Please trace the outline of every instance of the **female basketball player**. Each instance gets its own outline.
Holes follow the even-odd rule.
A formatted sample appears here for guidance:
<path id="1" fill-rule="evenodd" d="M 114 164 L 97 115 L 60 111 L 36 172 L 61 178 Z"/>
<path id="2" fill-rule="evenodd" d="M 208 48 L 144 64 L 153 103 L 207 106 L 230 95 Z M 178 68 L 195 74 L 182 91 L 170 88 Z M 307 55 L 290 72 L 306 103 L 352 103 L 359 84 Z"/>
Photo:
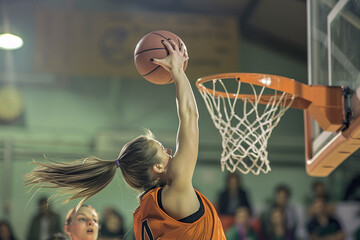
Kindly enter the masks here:
<path id="1" fill-rule="evenodd" d="M 154 63 L 160 65 L 172 74 L 176 88 L 176 98 L 179 121 L 175 154 L 171 156 L 171 150 L 166 148 L 159 142 L 148 135 L 138 137 L 125 145 L 122 149 L 116 161 L 105 161 L 94 157 L 88 158 L 76 164 L 56 163 L 37 163 L 38 167 L 27 175 L 26 185 L 36 184 L 68 189 L 74 194 L 68 199 L 83 198 L 79 204 L 100 191 L 113 179 L 117 166 L 121 169 L 124 180 L 132 187 L 142 193 L 140 197 L 140 205 L 133 215 L 134 230 L 136 239 L 225 239 L 221 223 L 213 206 L 204 196 L 193 188 L 192 179 L 198 155 L 198 112 L 196 102 L 189 82 L 183 70 L 184 63 L 188 56 L 184 45 L 178 46 L 173 40 L 162 41 L 170 54 L 164 59 L 151 59 Z"/>
<path id="2" fill-rule="evenodd" d="M 96 240 L 98 237 L 99 224 L 98 221 L 98 215 L 96 211 L 92 206 L 86 205 L 81 205 L 76 212 L 76 208 L 70 209 L 66 216 L 65 221 L 64 232 L 68 235 L 70 240 Z"/>

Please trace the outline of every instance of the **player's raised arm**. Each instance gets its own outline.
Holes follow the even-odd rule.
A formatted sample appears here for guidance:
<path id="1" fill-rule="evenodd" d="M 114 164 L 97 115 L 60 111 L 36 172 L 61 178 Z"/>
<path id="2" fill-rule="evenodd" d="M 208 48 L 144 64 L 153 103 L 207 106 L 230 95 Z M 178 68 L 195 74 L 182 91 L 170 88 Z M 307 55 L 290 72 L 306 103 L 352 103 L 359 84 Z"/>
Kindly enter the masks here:
<path id="1" fill-rule="evenodd" d="M 172 74 L 176 85 L 176 98 L 179 121 L 179 126 L 177 135 L 176 152 L 169 165 L 167 171 L 168 179 L 170 179 L 169 186 L 179 189 L 192 187 L 192 177 L 196 163 L 198 154 L 198 112 L 196 103 L 191 86 L 187 77 L 183 70 L 184 62 L 188 59 L 186 50 L 183 44 L 178 47 L 174 41 L 170 40 L 169 42 L 165 41 L 163 43 L 169 52 L 169 56 L 162 60 L 154 59 L 154 62 L 162 66 Z"/>

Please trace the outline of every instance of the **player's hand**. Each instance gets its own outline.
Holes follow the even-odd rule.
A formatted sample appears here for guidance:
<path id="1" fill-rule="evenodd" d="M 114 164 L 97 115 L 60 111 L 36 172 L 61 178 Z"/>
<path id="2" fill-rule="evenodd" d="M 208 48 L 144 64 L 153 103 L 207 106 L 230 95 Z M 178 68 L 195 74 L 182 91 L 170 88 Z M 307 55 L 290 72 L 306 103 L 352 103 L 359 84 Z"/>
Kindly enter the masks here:
<path id="1" fill-rule="evenodd" d="M 173 40 L 168 40 L 170 41 L 162 41 L 163 45 L 165 46 L 169 53 L 170 54 L 166 57 L 162 59 L 153 59 L 153 62 L 161 66 L 171 73 L 175 71 L 181 70 L 184 68 L 184 64 L 187 59 L 188 61 L 188 55 L 187 50 L 184 44 L 182 42 L 179 47 Z"/>

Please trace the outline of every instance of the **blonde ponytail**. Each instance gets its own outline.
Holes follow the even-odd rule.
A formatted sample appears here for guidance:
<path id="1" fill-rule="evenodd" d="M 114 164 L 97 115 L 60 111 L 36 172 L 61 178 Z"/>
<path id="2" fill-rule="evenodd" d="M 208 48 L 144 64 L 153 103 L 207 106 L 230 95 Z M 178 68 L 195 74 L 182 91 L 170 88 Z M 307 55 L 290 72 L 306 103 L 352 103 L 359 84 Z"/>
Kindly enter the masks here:
<path id="1" fill-rule="evenodd" d="M 25 175 L 25 186 L 34 185 L 35 188 L 58 188 L 58 194 L 66 195 L 64 203 L 65 203 L 71 200 L 80 198 L 81 200 L 77 206 L 77 208 L 83 204 L 83 202 L 102 190 L 109 184 L 115 175 L 116 169 L 117 167 L 114 161 L 108 161 L 93 157 L 89 157 L 84 159 L 68 163 L 52 161 L 49 163 L 38 162 L 34 161 L 34 164 L 38 166 L 31 172 Z"/>
<path id="2" fill-rule="evenodd" d="M 38 166 L 31 172 L 25 175 L 25 186 L 33 185 L 36 188 L 50 188 L 58 190 L 56 195 L 66 196 L 64 203 L 74 199 L 81 199 L 76 208 L 76 210 L 88 199 L 102 190 L 111 182 L 115 175 L 117 166 L 120 168 L 124 179 L 131 187 L 141 192 L 158 185 L 163 185 L 166 183 L 161 183 L 151 173 L 150 169 L 158 162 L 156 144 L 149 130 L 146 135 L 140 136 L 127 143 L 122 149 L 117 160 L 113 160 L 109 161 L 100 159 L 95 157 L 89 157 L 82 160 L 78 160 L 70 163 L 52 161 L 48 163 L 38 162 L 33 163 Z"/>

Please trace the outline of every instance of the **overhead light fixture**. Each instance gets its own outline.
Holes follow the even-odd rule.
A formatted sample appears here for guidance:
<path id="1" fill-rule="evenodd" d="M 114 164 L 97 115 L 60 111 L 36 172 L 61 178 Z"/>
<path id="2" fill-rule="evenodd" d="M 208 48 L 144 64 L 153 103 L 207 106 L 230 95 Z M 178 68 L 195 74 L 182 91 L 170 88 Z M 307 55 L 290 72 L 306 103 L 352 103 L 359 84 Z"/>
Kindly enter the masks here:
<path id="1" fill-rule="evenodd" d="M 8 33 L 2 33 L 4 34 L 0 34 L 0 49 L 9 50 L 15 50 L 21 48 L 23 45 L 23 39 L 18 36 Z"/>

